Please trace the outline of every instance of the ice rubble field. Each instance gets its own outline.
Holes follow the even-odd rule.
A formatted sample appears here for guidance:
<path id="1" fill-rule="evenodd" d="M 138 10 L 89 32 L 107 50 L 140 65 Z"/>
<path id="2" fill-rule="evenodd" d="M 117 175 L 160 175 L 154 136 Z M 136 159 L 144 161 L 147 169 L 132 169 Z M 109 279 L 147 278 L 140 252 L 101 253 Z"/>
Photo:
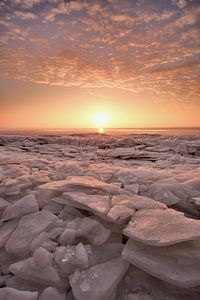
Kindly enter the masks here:
<path id="1" fill-rule="evenodd" d="M 147 300 L 200 299 L 200 136 L 179 137 L 163 137 L 158 135 L 102 136 L 86 136 L 0 136 L 0 300 L 133 300 Z"/>

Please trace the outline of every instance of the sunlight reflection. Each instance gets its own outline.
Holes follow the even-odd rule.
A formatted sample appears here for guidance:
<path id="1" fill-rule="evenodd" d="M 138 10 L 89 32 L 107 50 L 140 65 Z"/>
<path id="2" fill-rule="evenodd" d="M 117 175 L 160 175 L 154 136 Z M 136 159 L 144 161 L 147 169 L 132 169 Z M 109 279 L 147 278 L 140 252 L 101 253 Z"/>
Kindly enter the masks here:
<path id="1" fill-rule="evenodd" d="M 104 132 L 104 128 L 98 128 L 98 132 L 99 134 L 103 134 Z"/>

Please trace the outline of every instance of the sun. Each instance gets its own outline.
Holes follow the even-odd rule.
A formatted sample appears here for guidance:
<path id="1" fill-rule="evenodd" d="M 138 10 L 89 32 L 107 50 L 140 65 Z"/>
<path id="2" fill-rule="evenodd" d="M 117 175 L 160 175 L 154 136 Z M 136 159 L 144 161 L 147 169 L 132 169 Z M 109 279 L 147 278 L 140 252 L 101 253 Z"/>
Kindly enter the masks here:
<path id="1" fill-rule="evenodd" d="M 103 112 L 100 112 L 96 114 L 95 118 L 95 122 L 98 127 L 103 127 L 107 126 L 108 122 L 108 118 L 107 114 Z"/>
<path id="2" fill-rule="evenodd" d="M 104 133 L 104 128 L 106 128 L 108 124 L 108 120 L 109 121 L 107 113 L 103 112 L 100 112 L 96 113 L 96 114 L 94 118 L 94 121 L 99 133 Z"/>

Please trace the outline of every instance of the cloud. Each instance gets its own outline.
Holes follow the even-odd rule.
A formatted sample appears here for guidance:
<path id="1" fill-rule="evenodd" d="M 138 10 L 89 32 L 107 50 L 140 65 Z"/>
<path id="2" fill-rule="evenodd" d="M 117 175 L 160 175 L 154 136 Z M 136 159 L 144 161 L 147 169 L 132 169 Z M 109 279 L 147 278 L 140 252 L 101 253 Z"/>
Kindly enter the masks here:
<path id="1" fill-rule="evenodd" d="M 191 70 L 193 68 L 199 67 L 200 65 L 200 60 L 192 60 L 194 61 L 190 61 L 182 63 L 182 62 L 177 64 L 177 63 L 172 65 L 166 64 L 160 66 L 160 64 L 158 67 L 154 67 L 150 72 L 151 73 L 164 73 L 171 72 L 169 73 L 175 72 L 182 73 L 183 71 L 186 72 L 187 70 Z"/>
<path id="2" fill-rule="evenodd" d="M 172 4 L 173 4 L 177 6 L 180 8 L 184 8 L 187 4 L 188 1 L 186 0 L 172 0 Z"/>
<path id="3" fill-rule="evenodd" d="M 149 2 L 128 0 L 124 1 L 117 0 L 113 1 L 71 1 L 66 5 L 63 0 L 39 1 L 31 1 L 14 0 L 8 9 L 4 4 L 2 22 L 3 26 L 0 44 L 1 70 L 1 76 L 30 82 L 63 85 L 67 86 L 96 87 L 113 87 L 138 92 L 147 92 L 157 99 L 170 99 L 184 102 L 189 101 L 199 101 L 198 87 L 199 73 L 199 67 L 197 57 L 199 49 L 199 42 L 198 17 L 199 7 L 187 5 L 181 11 L 172 6 L 167 5 L 167 1 L 163 1 L 163 8 L 158 9 Z"/>
<path id="4" fill-rule="evenodd" d="M 68 5 L 66 5 L 63 1 L 59 3 L 57 7 L 50 9 L 44 19 L 44 23 L 51 22 L 53 22 L 54 21 L 56 16 L 59 15 L 69 14 L 69 13 L 73 11 L 77 11 L 81 10 L 83 6 L 81 2 L 77 1 L 78 2 L 68 2 Z"/>
<path id="5" fill-rule="evenodd" d="M 25 12 L 17 11 L 15 12 L 15 16 L 23 20 L 32 20 L 37 19 L 37 16 L 34 14 L 29 12 Z"/>
<path id="6" fill-rule="evenodd" d="M 11 2 L 13 5 L 17 5 L 22 7 L 25 8 L 32 8 L 34 5 L 39 4 L 45 1 L 43 0 L 11 0 Z"/>

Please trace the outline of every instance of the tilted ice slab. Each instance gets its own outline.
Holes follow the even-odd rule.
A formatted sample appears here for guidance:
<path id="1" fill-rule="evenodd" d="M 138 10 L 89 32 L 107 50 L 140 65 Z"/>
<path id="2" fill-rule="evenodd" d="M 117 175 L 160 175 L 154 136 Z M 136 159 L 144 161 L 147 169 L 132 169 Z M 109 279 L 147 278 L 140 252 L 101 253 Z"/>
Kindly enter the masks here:
<path id="1" fill-rule="evenodd" d="M 0 198 L 0 215 L 10 203 L 2 198 Z"/>
<path id="2" fill-rule="evenodd" d="M 179 201 L 187 199 L 187 193 L 180 183 L 163 183 L 158 182 L 151 184 L 149 188 L 147 190 L 148 195 L 152 198 L 158 201 L 165 203 L 166 205 L 170 205 L 178 203 Z"/>
<path id="3" fill-rule="evenodd" d="M 12 219 L 21 217 L 24 215 L 25 215 L 38 211 L 39 209 L 37 202 L 34 195 L 28 195 L 17 201 L 12 205 L 7 206 L 1 217 L 2 219 L 2 221 L 4 221 Z"/>
<path id="4" fill-rule="evenodd" d="M 107 219 L 117 224 L 123 224 L 124 226 L 129 222 L 131 218 L 134 214 L 136 210 L 145 209 L 152 209 L 161 208 L 165 209 L 166 205 L 163 204 L 151 199 L 144 196 L 136 195 L 129 196 L 125 195 L 116 195 L 111 198 L 111 208 L 107 214 Z"/>
<path id="5" fill-rule="evenodd" d="M 6 250 L 9 252 L 19 256 L 26 256 L 30 251 L 29 247 L 31 243 L 38 235 L 44 231 L 49 229 L 56 221 L 57 217 L 51 213 L 47 211 L 43 210 L 43 211 L 36 212 L 22 217 L 17 227 L 13 233 L 10 236 L 6 244 Z"/>
<path id="6" fill-rule="evenodd" d="M 62 194 L 63 204 L 69 205 L 74 207 L 88 210 L 93 211 L 104 214 L 107 213 L 110 208 L 110 197 L 105 195 L 89 195 L 85 193 L 70 192 L 66 192 Z"/>
<path id="7" fill-rule="evenodd" d="M 110 230 L 106 229 L 101 223 L 96 220 L 94 220 L 90 218 L 84 217 L 86 218 L 83 218 L 77 231 L 77 236 L 81 238 L 83 238 L 89 241 L 90 244 L 95 245 L 100 245 L 104 244 L 110 235 L 111 234 Z"/>
<path id="8" fill-rule="evenodd" d="M 116 290 L 118 285 L 120 281 L 126 272 L 129 264 L 124 260 L 120 258 L 117 258 L 110 261 L 100 264 L 94 266 L 88 269 L 81 271 L 77 270 L 74 274 L 70 276 L 70 282 L 75 300 L 115 300 Z"/>
<path id="9" fill-rule="evenodd" d="M 117 195 L 112 197 L 111 202 L 112 206 L 122 205 L 135 210 L 148 209 L 157 209 L 162 208 L 164 209 L 168 207 L 165 204 L 161 203 L 160 203 L 150 198 L 144 196 L 136 195 L 129 196 L 127 195 Z"/>
<path id="10" fill-rule="evenodd" d="M 136 212 L 131 220 L 124 230 L 124 234 L 147 245 L 163 246 L 175 244 L 183 241 L 194 240 L 200 237 L 200 224 L 199 220 L 190 219 L 185 217 L 183 213 L 176 211 L 172 209 L 144 209 Z"/>
<path id="11" fill-rule="evenodd" d="M 18 290 L 13 288 L 5 287 L 0 289 L 0 300 L 37 300 L 38 294 L 38 292 L 24 291 Z"/>
<path id="12" fill-rule="evenodd" d="M 200 285 L 200 241 L 192 241 L 184 242 L 177 244 L 160 248 L 155 246 L 148 246 L 135 240 L 129 239 L 122 253 L 122 257 L 134 265 L 142 269 L 148 273 L 160 279 L 177 286 L 184 288 L 189 288 L 194 287 Z"/>
<path id="13" fill-rule="evenodd" d="M 184 184 L 191 188 L 192 189 L 196 189 L 194 190 L 200 191 L 200 178 L 199 176 L 192 179 L 188 180 L 184 183 Z"/>
<path id="14" fill-rule="evenodd" d="M 42 185 L 40 185 L 39 189 L 48 189 L 57 191 L 62 192 L 70 192 L 74 191 L 79 192 L 86 192 L 84 193 L 89 194 L 106 195 L 104 194 L 112 195 L 119 194 L 123 192 L 124 191 L 120 188 L 120 184 L 114 183 L 116 184 L 110 184 L 92 177 L 86 176 L 69 176 L 66 180 L 52 181 Z"/>
<path id="15" fill-rule="evenodd" d="M 33 254 L 33 257 L 28 258 L 24 260 L 22 260 L 13 264 L 9 267 L 9 270 L 18 277 L 27 280 L 34 282 L 39 283 L 45 286 L 60 286 L 61 282 L 56 270 L 55 269 L 52 265 L 52 255 L 48 251 L 41 247 L 42 248 L 38 248 Z"/>
<path id="16" fill-rule="evenodd" d="M 144 166 L 134 166 L 134 167 L 127 165 L 129 166 L 110 164 L 104 164 L 106 163 L 97 164 L 93 163 L 88 166 L 86 170 L 86 174 L 89 176 L 93 176 L 100 179 L 101 178 L 106 181 L 112 182 L 116 181 L 117 182 L 122 182 L 126 185 L 128 184 L 137 183 L 141 184 L 147 182 L 151 182 L 152 183 L 165 178 L 169 178 L 172 177 L 174 171 L 172 170 L 165 170 L 167 169 L 162 170 Z"/>
<path id="17" fill-rule="evenodd" d="M 112 196 L 112 199 L 110 196 L 98 195 L 89 195 L 85 193 L 73 192 L 64 192 L 60 201 L 64 204 L 78 208 L 87 210 L 99 215 L 107 220 L 117 224 L 122 224 L 126 225 L 136 210 L 145 208 L 149 209 L 154 208 L 166 208 L 166 205 L 146 197 L 137 195 L 129 196 L 121 194 Z"/>
<path id="18" fill-rule="evenodd" d="M 0 225 L 0 248 L 4 246 L 4 245 L 7 241 L 9 237 L 14 230 L 17 226 L 18 222 L 18 220 L 13 220 L 6 222 Z"/>

